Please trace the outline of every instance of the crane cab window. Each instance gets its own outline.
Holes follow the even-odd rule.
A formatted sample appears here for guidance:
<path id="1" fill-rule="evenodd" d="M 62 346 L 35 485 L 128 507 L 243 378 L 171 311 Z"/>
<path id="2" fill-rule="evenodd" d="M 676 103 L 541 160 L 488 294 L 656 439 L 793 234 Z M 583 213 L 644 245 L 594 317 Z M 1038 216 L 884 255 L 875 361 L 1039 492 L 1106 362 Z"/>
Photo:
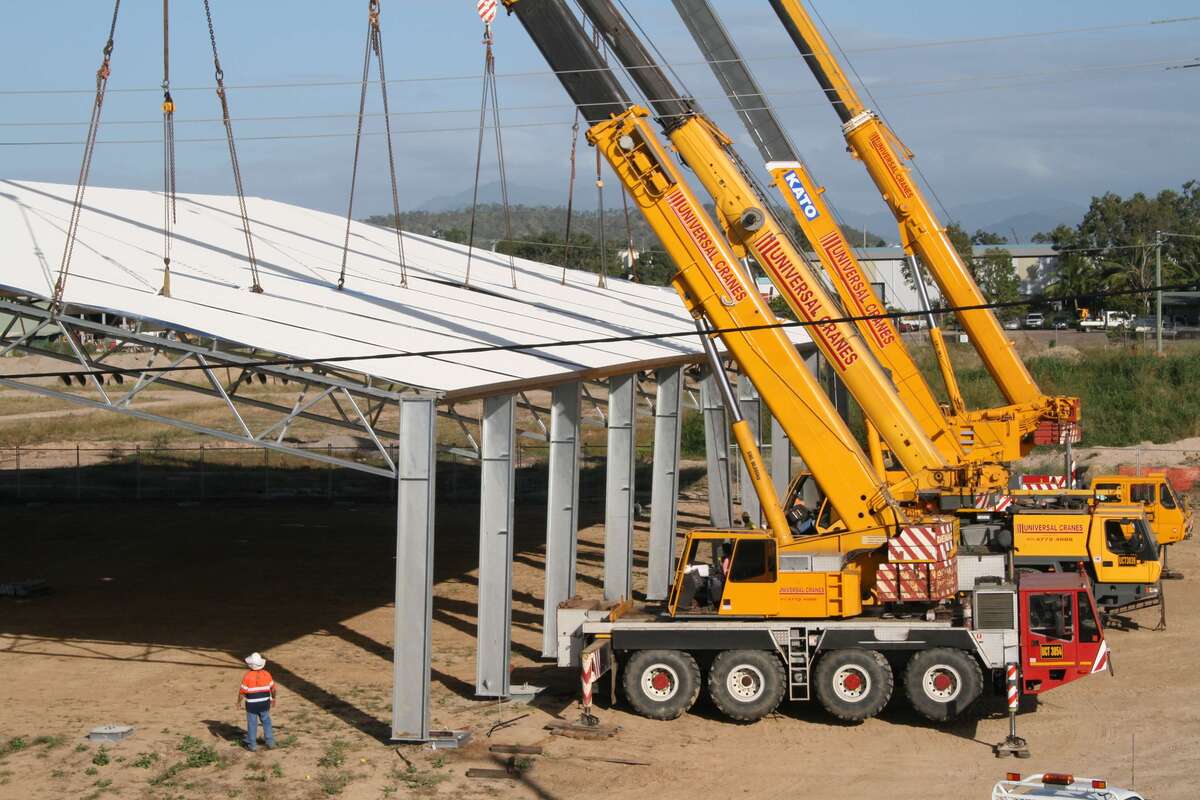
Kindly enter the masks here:
<path id="1" fill-rule="evenodd" d="M 1118 556 L 1124 555 L 1135 556 L 1144 561 L 1157 560 L 1157 545 L 1144 520 L 1128 519 L 1111 519 L 1105 521 L 1105 540 L 1108 550 Z"/>
<path id="2" fill-rule="evenodd" d="M 1121 498 L 1120 490 L 1118 484 L 1096 484 L 1095 491 L 1096 499 L 1101 502 L 1120 502 Z"/>
<path id="3" fill-rule="evenodd" d="M 776 581 L 776 549 L 774 541 L 764 539 L 741 540 L 736 545 L 729 573 L 729 580 L 734 583 L 743 582 L 759 582 L 768 583 Z"/>
<path id="4" fill-rule="evenodd" d="M 1155 488 L 1153 484 L 1143 483 L 1133 484 L 1130 488 L 1130 495 L 1131 501 L 1141 503 L 1144 505 L 1153 505 L 1155 502 Z"/>
<path id="5" fill-rule="evenodd" d="M 1074 602 L 1072 594 L 1032 594 L 1029 599 L 1029 623 L 1031 632 L 1045 638 L 1066 641 L 1074 641 Z M 1081 594 L 1081 602 L 1087 602 Z"/>
<path id="6" fill-rule="evenodd" d="M 1160 504 L 1167 509 L 1173 509 L 1177 508 L 1177 503 L 1172 488 L 1165 482 L 1160 485 Z"/>
<path id="7" fill-rule="evenodd" d="M 1091 603 L 1086 592 L 1077 592 L 1077 603 L 1079 626 L 1079 642 L 1084 643 L 1095 643 L 1101 641 L 1100 624 L 1096 617 Z"/>

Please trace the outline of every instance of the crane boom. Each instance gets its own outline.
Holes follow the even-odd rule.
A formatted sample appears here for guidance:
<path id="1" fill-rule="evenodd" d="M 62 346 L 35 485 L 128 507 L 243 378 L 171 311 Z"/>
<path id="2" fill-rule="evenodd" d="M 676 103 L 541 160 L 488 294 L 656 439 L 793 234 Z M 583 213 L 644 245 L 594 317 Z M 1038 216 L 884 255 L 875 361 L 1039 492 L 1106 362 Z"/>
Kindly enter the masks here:
<path id="1" fill-rule="evenodd" d="M 730 147 L 731 141 L 686 98 L 668 78 L 610 0 L 579 0 L 579 5 L 605 39 L 609 47 L 650 102 L 662 128 L 682 158 L 714 200 L 718 217 L 731 244 L 751 254 L 788 298 L 799 319 L 813 323 L 808 330 L 814 342 L 838 374 L 906 472 L 923 488 L 944 488 L 959 479 L 949 471 L 947 459 L 927 435 L 852 325 L 837 321 L 843 314 L 757 191 Z"/>
<path id="2" fill-rule="evenodd" d="M 853 156 L 862 162 L 896 219 L 903 246 L 921 258 L 969 336 L 988 371 L 1008 402 L 1021 407 L 1036 444 L 1053 444 L 1079 440 L 1079 399 L 1044 395 L 1021 360 L 951 242 L 905 162 L 913 156 L 879 116 L 864 105 L 800 0 L 769 0 L 841 121 L 844 137 Z"/>
<path id="3" fill-rule="evenodd" d="M 837 549 L 844 551 L 876 548 L 906 515 L 876 471 L 783 330 L 768 325 L 776 319 L 740 267 L 736 256 L 648 127 L 646 110 L 633 106 L 572 13 L 558 0 L 507 0 L 507 8 L 518 17 L 589 123 L 588 141 L 599 149 L 678 267 L 672 283 L 693 315 L 704 319 L 717 330 L 724 345 L 756 387 L 805 460 L 837 514 L 843 532 Z"/>

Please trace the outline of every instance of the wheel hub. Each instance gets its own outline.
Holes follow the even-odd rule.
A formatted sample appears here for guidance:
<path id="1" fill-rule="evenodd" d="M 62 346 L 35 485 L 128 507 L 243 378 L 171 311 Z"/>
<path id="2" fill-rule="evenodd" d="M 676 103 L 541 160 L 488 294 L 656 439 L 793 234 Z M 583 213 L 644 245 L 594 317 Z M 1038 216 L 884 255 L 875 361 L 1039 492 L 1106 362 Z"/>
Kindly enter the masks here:
<path id="1" fill-rule="evenodd" d="M 765 689 L 766 679 L 756 666 L 748 664 L 742 664 L 733 668 L 730 672 L 726 682 L 729 695 L 734 699 L 741 702 L 753 702 L 761 697 Z"/>
<path id="2" fill-rule="evenodd" d="M 938 664 L 928 668 L 923 677 L 922 684 L 926 695 L 933 700 L 944 703 L 950 702 L 958 697 L 962 689 L 962 680 L 957 670 L 948 664 Z"/>
<path id="3" fill-rule="evenodd" d="M 871 682 L 870 677 L 862 668 L 857 665 L 850 664 L 842 667 L 835 674 L 833 678 L 833 686 L 835 694 L 845 702 L 861 702 L 871 694 Z"/>
<path id="4" fill-rule="evenodd" d="M 678 691 L 679 679 L 673 668 L 665 663 L 658 663 L 650 666 L 643 671 L 640 682 L 642 693 L 649 699 L 656 702 L 666 702 L 673 698 Z"/>

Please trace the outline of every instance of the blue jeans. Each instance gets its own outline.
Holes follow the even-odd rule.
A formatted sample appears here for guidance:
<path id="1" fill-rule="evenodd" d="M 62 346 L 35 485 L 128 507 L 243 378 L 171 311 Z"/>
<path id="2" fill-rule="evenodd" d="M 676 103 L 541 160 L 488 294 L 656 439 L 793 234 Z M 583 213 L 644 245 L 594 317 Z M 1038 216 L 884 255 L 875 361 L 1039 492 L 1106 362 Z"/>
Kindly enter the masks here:
<path id="1" fill-rule="evenodd" d="M 263 726 L 264 739 L 268 747 L 275 748 L 275 743 L 270 715 L 269 706 L 260 711 L 247 709 L 247 736 L 245 742 L 246 747 L 252 751 L 256 749 L 257 741 L 257 730 L 260 718 Z"/>

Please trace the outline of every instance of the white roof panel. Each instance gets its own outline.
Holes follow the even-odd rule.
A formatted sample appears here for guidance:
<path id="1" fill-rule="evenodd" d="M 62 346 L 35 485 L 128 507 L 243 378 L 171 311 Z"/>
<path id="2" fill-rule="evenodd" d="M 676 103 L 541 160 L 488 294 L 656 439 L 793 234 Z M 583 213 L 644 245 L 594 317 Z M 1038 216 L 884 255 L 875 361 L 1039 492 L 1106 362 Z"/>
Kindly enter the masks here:
<path id="1" fill-rule="evenodd" d="M 471 260 L 469 289 L 462 286 L 467 270 L 466 246 L 418 235 L 403 234 L 409 287 L 401 288 L 395 232 L 358 222 L 352 223 L 345 289 L 336 290 L 345 233 L 345 218 L 264 199 L 247 198 L 263 294 L 253 294 L 235 196 L 179 195 L 169 298 L 157 295 L 162 282 L 163 200 L 159 192 L 93 187 L 88 189 L 63 302 L 148 320 L 293 358 L 320 359 L 635 335 L 689 330 L 693 323 L 673 289 L 609 278 L 607 288 L 597 288 L 595 274 L 570 270 L 563 285 L 561 268 L 516 258 L 515 280 L 507 257 L 476 250 Z M 638 365 L 695 359 L 701 350 L 695 337 L 429 357 L 383 358 L 349 362 L 346 367 L 384 380 L 460 396 L 497 387 L 560 380 L 572 374 L 637 369 Z M 50 298 L 61 258 L 74 186 L 0 179 L 0 286 L 25 294 Z M 789 330 L 798 344 L 809 341 L 802 329 Z"/>

